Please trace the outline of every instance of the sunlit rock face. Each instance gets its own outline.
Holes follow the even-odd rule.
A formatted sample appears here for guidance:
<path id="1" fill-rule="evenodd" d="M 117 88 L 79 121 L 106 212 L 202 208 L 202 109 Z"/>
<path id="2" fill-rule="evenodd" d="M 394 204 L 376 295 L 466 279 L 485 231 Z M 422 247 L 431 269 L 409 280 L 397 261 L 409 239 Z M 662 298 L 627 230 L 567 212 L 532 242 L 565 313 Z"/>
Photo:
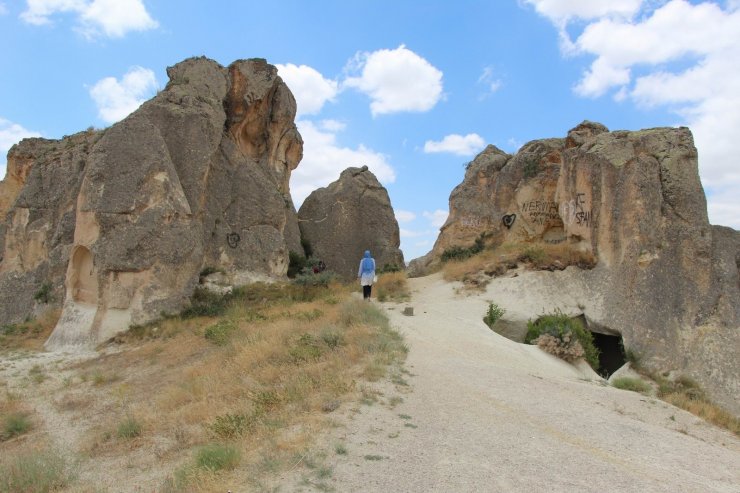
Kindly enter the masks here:
<path id="1" fill-rule="evenodd" d="M 595 268 L 580 270 L 579 282 L 587 284 L 588 296 L 575 300 L 593 329 L 622 334 L 626 346 L 641 358 L 642 365 L 657 371 L 688 375 L 698 381 L 720 402 L 740 415 L 740 327 L 740 233 L 730 228 L 709 225 L 705 197 L 698 175 L 697 154 L 689 128 L 667 128 L 610 132 L 602 125 L 586 121 L 569 132 L 566 138 L 538 140 L 526 144 L 514 155 L 509 155 L 490 145 L 469 164 L 464 180 L 450 195 L 450 212 L 431 253 L 413 262 L 416 270 L 435 265 L 445 251 L 454 246 L 469 247 L 481 237 L 489 248 L 557 247 L 580 255 L 593 256 Z"/>
<path id="2" fill-rule="evenodd" d="M 50 286 L 51 305 L 61 305 L 64 312 L 46 347 L 95 344 L 128 327 L 180 310 L 189 300 L 203 267 L 222 268 L 233 284 L 285 276 L 289 251 L 301 248 L 297 218 L 288 187 L 289 175 L 302 158 L 302 141 L 294 123 L 296 102 L 274 67 L 262 59 L 238 60 L 226 68 L 207 58 L 191 58 L 167 69 L 170 80 L 165 89 L 122 121 L 102 131 L 91 130 L 55 141 L 29 138 L 10 149 L 7 175 L 0 185 L 0 243 L 3 252 L 0 267 L 0 321 L 11 324 L 31 314 L 43 302 L 33 298 L 45 284 Z"/>
<path id="3" fill-rule="evenodd" d="M 387 192 L 367 166 L 359 168 L 351 167 L 344 170 L 336 181 L 311 193 L 302 204 L 298 213 L 302 236 L 312 251 L 312 255 L 324 261 L 329 269 L 346 279 L 352 279 L 357 276 L 360 260 L 366 250 L 370 251 L 376 262 L 377 271 L 389 265 L 403 270 L 404 261 L 400 246 L 399 227 Z"/>

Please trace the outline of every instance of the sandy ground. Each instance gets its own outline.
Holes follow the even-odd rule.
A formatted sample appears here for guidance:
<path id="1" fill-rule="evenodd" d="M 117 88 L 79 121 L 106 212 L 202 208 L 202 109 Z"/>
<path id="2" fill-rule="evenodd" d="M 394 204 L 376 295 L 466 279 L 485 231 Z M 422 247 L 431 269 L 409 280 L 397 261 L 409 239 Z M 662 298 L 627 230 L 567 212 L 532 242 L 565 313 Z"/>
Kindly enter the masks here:
<path id="1" fill-rule="evenodd" d="M 407 364 L 409 385 L 380 384 L 380 401 L 336 412 L 340 425 L 321 440 L 326 467 L 332 470 L 331 478 L 319 482 L 306 471 L 295 471 L 281 478 L 279 491 L 311 491 L 332 489 L 344 492 L 740 492 L 740 441 L 733 435 L 669 404 L 643 395 L 610 387 L 587 367 L 581 371 L 533 347 L 512 342 L 489 330 L 481 321 L 490 300 L 507 299 L 512 303 L 510 280 L 495 280 L 483 294 L 458 294 L 455 284 L 444 283 L 438 275 L 410 280 L 414 300 L 405 304 L 384 304 L 393 325 L 403 333 L 410 348 Z M 526 273 L 516 279 L 517 289 L 537 290 L 543 273 Z M 403 307 L 412 305 L 415 316 L 403 316 Z"/>
<path id="2" fill-rule="evenodd" d="M 539 313 L 553 302 L 542 297 L 556 284 L 568 285 L 567 274 L 521 273 L 517 278 L 495 279 L 483 294 L 459 294 L 459 285 L 446 283 L 437 275 L 411 280 L 412 302 L 378 304 L 386 310 L 393 326 L 403 333 L 410 350 L 402 377 L 376 383 L 364 403 L 343 407 L 331 414 L 337 426 L 321 437 L 311 456 L 271 482 L 275 491 L 405 492 L 740 492 L 740 439 L 660 400 L 609 387 L 587 367 L 575 368 L 531 346 L 517 344 L 489 330 L 481 320 L 492 299 L 519 318 L 527 313 Z M 37 396 L 29 401 L 53 443 L 74 451 L 82 446 L 84 423 L 66 423 L 56 405 L 43 398 L 74 375 L 70 364 L 97 354 L 31 353 L 0 361 L 0 388 Z M 161 484 L 161 465 L 148 459 L 152 451 L 141 451 L 140 461 L 121 467 L 99 458 L 95 470 L 80 470 L 80 482 L 99 485 L 99 491 L 152 491 L 151 486 Z M 29 386 L 27 374 L 37 364 L 48 376 L 42 383 Z M 414 317 L 401 314 L 406 306 L 414 307 Z M 250 490 L 231 488 L 233 493 Z M 567 295 L 560 302 L 569 304 Z"/>

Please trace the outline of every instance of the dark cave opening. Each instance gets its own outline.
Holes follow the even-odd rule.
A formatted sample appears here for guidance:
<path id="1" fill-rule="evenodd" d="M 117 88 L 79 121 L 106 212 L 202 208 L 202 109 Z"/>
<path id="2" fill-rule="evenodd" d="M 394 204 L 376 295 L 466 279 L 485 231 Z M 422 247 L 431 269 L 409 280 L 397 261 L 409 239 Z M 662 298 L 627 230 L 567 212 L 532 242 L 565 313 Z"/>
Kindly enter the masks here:
<path id="1" fill-rule="evenodd" d="M 612 374 L 626 363 L 626 358 L 624 352 L 621 335 L 611 335 L 594 332 L 592 332 L 594 346 L 599 349 L 599 369 L 598 373 L 603 377 L 608 379 Z"/>

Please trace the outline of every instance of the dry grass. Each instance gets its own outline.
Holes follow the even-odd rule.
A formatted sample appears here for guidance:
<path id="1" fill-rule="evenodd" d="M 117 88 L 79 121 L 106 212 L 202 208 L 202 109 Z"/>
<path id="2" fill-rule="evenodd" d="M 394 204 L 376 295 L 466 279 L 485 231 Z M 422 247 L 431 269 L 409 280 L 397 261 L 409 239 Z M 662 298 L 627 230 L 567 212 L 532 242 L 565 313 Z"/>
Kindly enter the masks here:
<path id="1" fill-rule="evenodd" d="M 82 421 L 93 414 L 81 447 L 83 455 L 134 461 L 138 451 L 157 449 L 158 462 L 171 472 L 157 487 L 163 491 L 225 491 L 247 483 L 260 490 L 260 479 L 291 467 L 310 446 L 317 432 L 330 424 L 327 413 L 349 401 L 361 399 L 358 381 L 386 376 L 389 366 L 400 366 L 407 352 L 399 335 L 390 329 L 386 316 L 374 305 L 348 298 L 348 287 L 318 290 L 310 301 L 296 302 L 280 297 L 278 288 L 270 288 L 261 293 L 254 292 L 231 301 L 222 317 L 172 318 L 144 327 L 140 327 L 112 341 L 122 351 L 72 366 L 77 375 L 58 398 L 57 406 Z M 199 466 L 197 451 L 206 446 L 232 448 L 239 465 L 217 471 Z M 222 333 L 212 327 L 229 327 Z M 92 396 L 92 403 L 81 396 Z"/>
<path id="2" fill-rule="evenodd" d="M 711 423 L 726 429 L 734 433 L 735 435 L 740 436 L 740 420 L 728 412 L 703 398 L 698 399 L 690 396 L 682 392 L 673 392 L 661 396 L 662 399 L 669 403 L 687 411 Z"/>
<path id="3" fill-rule="evenodd" d="M 382 302 L 389 301 L 406 301 L 410 299 L 410 293 L 408 287 L 408 280 L 405 272 L 393 272 L 391 273 L 384 273 L 379 276 L 378 281 L 375 285 L 374 288 L 378 300 Z"/>
<path id="4" fill-rule="evenodd" d="M 484 287 L 490 278 L 504 275 L 509 269 L 513 269 L 522 264 L 533 270 L 561 270 L 568 266 L 573 265 L 588 269 L 595 267 L 596 259 L 591 253 L 576 251 L 564 244 L 553 245 L 544 243 L 531 245 L 515 244 L 504 244 L 494 249 L 485 249 L 480 253 L 463 260 L 446 262 L 442 268 L 444 279 L 448 281 L 461 281 L 469 287 Z"/>
<path id="5" fill-rule="evenodd" d="M 61 310 L 49 310 L 37 319 L 32 321 L 14 324 L 8 324 L 0 326 L 0 353 L 4 350 L 13 350 L 24 349 L 38 351 L 43 349 L 43 343 L 46 341 L 53 330 L 61 314 Z"/>

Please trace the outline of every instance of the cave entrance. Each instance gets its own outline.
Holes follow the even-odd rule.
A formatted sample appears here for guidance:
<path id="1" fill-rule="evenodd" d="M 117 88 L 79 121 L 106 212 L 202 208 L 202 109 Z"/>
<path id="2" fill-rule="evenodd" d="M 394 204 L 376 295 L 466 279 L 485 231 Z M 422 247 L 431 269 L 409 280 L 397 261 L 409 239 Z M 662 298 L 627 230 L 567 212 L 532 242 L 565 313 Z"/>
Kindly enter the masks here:
<path id="1" fill-rule="evenodd" d="M 626 359 L 623 348 L 622 337 L 619 335 L 612 335 L 592 332 L 594 346 L 599 349 L 599 369 L 598 373 L 603 377 L 607 379 L 616 371 L 626 363 Z"/>
<path id="2" fill-rule="evenodd" d="M 97 274 L 94 265 L 93 256 L 89 249 L 83 246 L 77 246 L 72 254 L 71 263 L 69 271 L 69 286 L 71 289 L 72 297 L 75 302 L 91 304 L 97 304 L 98 298 L 98 289 Z"/>

